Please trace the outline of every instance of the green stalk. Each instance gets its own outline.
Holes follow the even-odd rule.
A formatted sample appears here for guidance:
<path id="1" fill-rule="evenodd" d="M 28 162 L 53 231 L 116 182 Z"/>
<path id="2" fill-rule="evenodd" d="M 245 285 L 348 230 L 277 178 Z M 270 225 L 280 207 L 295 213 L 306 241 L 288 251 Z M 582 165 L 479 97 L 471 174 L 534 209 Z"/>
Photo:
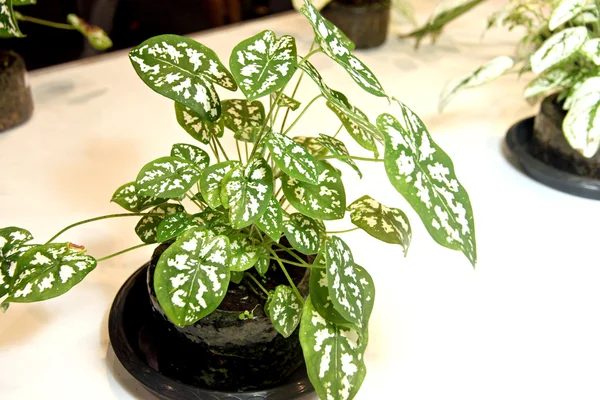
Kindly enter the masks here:
<path id="1" fill-rule="evenodd" d="M 97 259 L 97 262 L 101 262 L 120 255 L 136 249 L 144 247 L 150 245 L 150 243 L 143 243 L 123 250 L 107 256 L 100 258 Z"/>
<path id="2" fill-rule="evenodd" d="M 210 138 L 209 141 L 209 146 L 214 154 L 217 161 L 218 162 L 220 162 L 220 157 L 218 153 L 218 148 L 217 150 L 216 145 L 212 143 Z"/>
<path id="3" fill-rule="evenodd" d="M 284 251 L 286 252 L 295 258 L 300 262 L 306 265 L 307 266 L 312 267 L 311 265 L 305 262 L 302 258 L 297 255 L 290 249 L 285 247 L 278 243 L 274 243 L 279 247 L 279 249 Z"/>
<path id="4" fill-rule="evenodd" d="M 238 153 L 238 158 L 241 164 L 242 160 L 243 162 L 242 157 L 239 144 L 239 140 L 236 139 L 235 141 L 236 145 L 237 155 Z"/>
<path id="5" fill-rule="evenodd" d="M 384 159 L 380 159 L 370 158 L 351 156 L 341 155 L 331 155 L 329 156 L 323 156 L 319 158 L 322 159 L 349 159 L 362 161 L 379 162 L 384 162 Z"/>
<path id="6" fill-rule="evenodd" d="M 269 296 L 269 293 L 263 286 L 252 274 L 248 273 L 246 273 L 245 276 L 251 278 L 258 287 L 268 296 Z"/>
<path id="7" fill-rule="evenodd" d="M 283 135 L 287 135 L 288 133 L 302 117 L 312 104 L 317 100 L 324 96 L 321 94 L 319 94 L 311 100 L 298 116 L 292 123 L 289 128 L 286 129 L 283 133 Z"/>
<path id="8" fill-rule="evenodd" d="M 350 228 L 345 230 L 337 231 L 328 231 L 327 234 L 339 234 L 346 233 L 358 230 L 359 229 L 361 229 L 357 227 L 353 227 L 355 228 Z"/>
<path id="9" fill-rule="evenodd" d="M 293 291 L 300 302 L 302 304 L 304 304 L 304 299 L 297 288 L 287 271 L 280 259 L 279 259 L 274 251 L 270 249 L 269 251 L 272 253 L 275 258 L 275 260 L 279 265 L 287 279 Z"/>
<path id="10" fill-rule="evenodd" d="M 341 125 L 334 135 L 333 137 L 336 138 L 339 134 L 343 128 L 344 126 L 342 123 Z"/>
<path id="11" fill-rule="evenodd" d="M 17 20 L 34 23 L 54 28 L 68 30 L 76 30 L 72 25 L 68 24 L 54 22 L 41 19 L 24 15 L 20 13 L 15 11 L 14 14 Z"/>
<path id="12" fill-rule="evenodd" d="M 218 139 L 214 137 L 213 138 L 215 142 L 221 150 L 222 153 L 226 160 L 228 161 L 230 160 L 225 150 L 221 144 L 219 139 Z"/>

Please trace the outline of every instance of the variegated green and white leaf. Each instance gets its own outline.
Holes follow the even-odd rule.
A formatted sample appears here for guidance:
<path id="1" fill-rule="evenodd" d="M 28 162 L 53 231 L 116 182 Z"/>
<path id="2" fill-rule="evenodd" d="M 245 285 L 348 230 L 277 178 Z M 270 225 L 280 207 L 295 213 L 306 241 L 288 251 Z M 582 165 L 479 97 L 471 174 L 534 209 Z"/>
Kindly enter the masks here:
<path id="1" fill-rule="evenodd" d="M 344 143 L 341 141 L 333 137 L 324 134 L 320 134 L 317 140 L 320 143 L 331 152 L 332 155 L 345 156 L 349 156 L 349 153 Z M 360 178 L 362 178 L 362 173 L 352 158 L 339 158 L 339 160 L 347 164 L 351 167 L 356 171 Z"/>
<path id="2" fill-rule="evenodd" d="M 582 46 L 580 50 L 583 55 L 592 62 L 596 65 L 600 65 L 600 38 L 594 38 L 592 39 L 588 39 Z"/>
<path id="3" fill-rule="evenodd" d="M 293 248 L 304 254 L 308 255 L 317 253 L 319 250 L 321 241 L 320 236 L 324 233 L 321 226 L 318 222 L 311 218 L 299 213 L 294 213 L 289 215 L 289 219 L 283 223 L 283 227 L 285 235 Z"/>
<path id="4" fill-rule="evenodd" d="M 223 180 L 226 174 L 232 171 L 234 167 L 238 166 L 240 162 L 234 161 L 225 161 L 208 167 L 203 170 L 200 181 L 200 189 L 203 196 L 209 206 L 214 209 L 221 206 L 221 193 Z"/>
<path id="5" fill-rule="evenodd" d="M 163 198 L 151 197 L 139 194 L 135 182 L 131 182 L 123 185 L 116 190 L 112 197 L 111 201 L 116 203 L 125 209 L 132 212 L 139 212 L 167 201 Z"/>
<path id="6" fill-rule="evenodd" d="M 561 25 L 569 21 L 582 12 L 587 3 L 587 0 L 561 0 L 554 8 L 550 16 L 548 24 L 548 28 L 553 31 Z"/>
<path id="7" fill-rule="evenodd" d="M 157 228 L 156 237 L 156 241 L 160 243 L 164 242 L 176 237 L 187 229 L 188 229 L 190 221 L 190 217 L 187 213 L 183 212 L 176 212 L 176 213 L 165 216 L 159 224 Z"/>
<path id="8" fill-rule="evenodd" d="M 294 111 L 298 109 L 299 108 L 301 104 L 299 101 L 292 98 L 284 94 L 279 95 L 279 99 L 277 99 L 279 94 L 275 93 L 271 93 L 270 97 L 272 102 L 277 101 L 277 105 L 284 108 L 289 108 Z"/>
<path id="9" fill-rule="evenodd" d="M 501 56 L 492 60 L 486 64 L 478 68 L 470 74 L 464 77 L 456 79 L 448 83 L 440 95 L 439 109 L 440 113 L 449 103 L 454 96 L 459 92 L 465 89 L 477 87 L 494 80 L 501 76 L 508 71 L 514 66 L 514 61 L 511 57 L 505 56 Z"/>
<path id="10" fill-rule="evenodd" d="M 245 271 L 253 267 L 257 263 L 259 256 L 259 248 L 254 244 L 249 236 L 245 234 L 234 234 L 229 237 L 231 253 L 230 264 L 230 270 L 235 271 Z"/>
<path id="11" fill-rule="evenodd" d="M 246 98 L 251 101 L 274 92 L 279 89 L 284 87 L 293 75 L 297 67 L 297 54 L 295 40 L 292 36 L 287 35 L 277 38 L 273 31 L 266 30 L 241 42 L 233 49 L 230 60 L 230 68 Z"/>
<path id="12" fill-rule="evenodd" d="M 267 137 L 267 145 L 269 148 L 275 164 L 286 174 L 297 180 L 313 184 L 317 184 L 318 180 L 317 162 L 314 158 L 307 150 L 292 139 L 284 135 L 272 131 Z"/>
<path id="13" fill-rule="evenodd" d="M 16 302 L 26 303 L 47 300 L 61 295 L 65 293 L 78 283 L 82 281 L 84 277 L 96 267 L 97 261 L 92 257 L 85 254 L 81 247 L 66 243 L 53 243 L 33 247 L 26 251 L 17 261 L 14 282 L 5 303 Z"/>
<path id="14" fill-rule="evenodd" d="M 268 252 L 265 248 L 266 247 L 259 247 L 259 254 L 258 259 L 255 265 L 255 268 L 259 275 L 264 277 L 267 272 L 268 272 L 270 264 L 270 260 Z"/>
<path id="15" fill-rule="evenodd" d="M 177 198 L 184 195 L 200 178 L 202 171 L 201 167 L 189 161 L 176 157 L 162 157 L 147 164 L 143 167 L 138 175 L 136 182 L 137 190 L 139 194 L 147 196 L 166 198 Z"/>
<path id="16" fill-rule="evenodd" d="M 474 224 L 470 201 L 467 193 L 455 176 L 451 159 L 431 138 L 422 120 L 402 103 L 398 102 L 400 110 L 400 122 L 390 114 L 381 114 L 376 121 L 381 131 L 385 136 L 385 167 L 389 180 L 399 193 L 401 193 L 419 215 L 428 231 L 434 240 L 445 247 L 462 251 L 474 266 L 477 260 Z"/>
<path id="17" fill-rule="evenodd" d="M 16 277 L 16 268 L 19 258 L 27 251 L 33 247 L 38 246 L 35 244 L 22 244 L 16 247 L 15 247 L 6 255 L 0 259 L 0 299 L 10 292 Z M 6 307 L 3 303 L 2 307 L 5 309 Z"/>
<path id="18" fill-rule="evenodd" d="M 265 211 L 261 216 L 256 223 L 260 230 L 267 234 L 273 241 L 278 242 L 282 234 L 283 228 L 283 211 L 279 203 L 275 197 L 271 197 L 268 205 Z"/>
<path id="19" fill-rule="evenodd" d="M 318 312 L 322 316 L 327 320 L 337 325 L 356 329 L 365 338 L 367 334 L 369 320 L 374 305 L 375 295 L 375 287 L 372 279 L 369 273 L 359 265 L 355 264 L 353 270 L 356 275 L 359 289 L 353 288 L 353 290 L 357 290 L 360 297 L 361 303 L 360 313 L 361 317 L 359 326 L 346 320 L 336 309 L 331 301 L 330 292 L 332 290 L 326 269 L 312 268 L 310 280 L 310 294 L 313 305 Z"/>
<path id="20" fill-rule="evenodd" d="M 238 88 L 233 77 L 221 62 L 214 51 L 191 39 L 175 35 L 160 35 L 147 40 L 132 50 L 129 55 L 132 64 L 140 78 L 152 89 L 158 93 L 188 107 L 207 120 L 216 121 L 221 114 L 221 104 L 213 83 L 233 91 Z"/>
<path id="21" fill-rule="evenodd" d="M 371 130 L 366 129 L 358 123 L 356 121 L 357 117 L 363 119 L 366 123 L 370 125 L 368 118 L 362 111 L 352 106 L 350 106 L 354 115 L 355 113 L 355 118 L 351 118 L 348 112 L 348 108 L 341 107 L 328 100 L 327 105 L 336 115 L 340 120 L 346 130 L 350 135 L 359 145 L 368 150 L 373 152 L 377 158 L 379 155 L 376 143 L 376 139 Z"/>
<path id="22" fill-rule="evenodd" d="M 206 168 L 210 163 L 210 158 L 208 154 L 203 150 L 195 146 L 188 144 L 180 143 L 172 146 L 171 157 L 179 158 L 189 162 L 193 163 L 196 168 L 202 170 Z"/>
<path id="23" fill-rule="evenodd" d="M 324 147 L 317 141 L 316 137 L 299 136 L 297 137 L 293 137 L 294 142 L 295 141 L 303 147 L 312 155 L 316 157 L 320 156 L 324 156 L 328 154 L 328 150 Z"/>
<path id="24" fill-rule="evenodd" d="M 226 127 L 234 132 L 236 139 L 248 142 L 255 142 L 265 119 L 265 113 L 263 104 L 259 101 L 252 101 L 237 99 L 232 100 L 227 100 L 223 101 L 223 118 Z"/>
<path id="25" fill-rule="evenodd" d="M 579 87 L 572 95 L 572 100 L 570 109 L 563 122 L 563 129 L 565 137 L 571 146 L 585 157 L 590 158 L 595 155 L 600 147 L 600 77 L 592 77 L 583 82 Z"/>
<path id="26" fill-rule="evenodd" d="M 197 113 L 190 108 L 176 102 L 174 102 L 177 121 L 182 128 L 195 139 L 204 144 L 209 144 L 212 137 L 216 137 L 219 138 L 223 136 L 224 130 L 224 119 L 220 118 L 215 123 L 204 119 Z"/>
<path id="27" fill-rule="evenodd" d="M 291 336 L 299 324 L 302 313 L 302 309 L 303 305 L 300 300 L 295 295 L 291 287 L 286 285 L 278 285 L 270 296 L 267 309 L 267 313 L 274 327 L 283 337 L 287 338 Z"/>
<path id="28" fill-rule="evenodd" d="M 283 191 L 287 199 L 294 208 L 307 216 L 321 220 L 333 220 L 343 218 L 346 206 L 346 199 L 345 190 L 339 172 L 329 164 L 323 161 L 317 161 L 318 183 L 314 185 L 300 181 L 291 177 L 285 176 L 281 178 Z"/>
<path id="29" fill-rule="evenodd" d="M 348 208 L 351 212 L 351 222 L 372 236 L 387 243 L 396 244 L 401 245 L 406 256 L 411 240 L 412 234 L 410 224 L 408 218 L 400 209 L 394 208 L 389 208 L 366 195 L 352 203 Z"/>
<path id="30" fill-rule="evenodd" d="M 17 20 L 15 14 L 13 10 L 13 5 L 15 5 L 13 0 L 2 0 L 0 3 L 0 38 L 24 37 L 19 28 Z"/>
<path id="31" fill-rule="evenodd" d="M 214 311 L 225 297 L 230 279 L 230 272 L 228 267 L 230 250 L 228 239 L 223 236 L 211 237 L 208 231 L 200 229 L 190 229 L 182 234 L 172 245 L 163 252 L 157 264 L 154 276 L 154 287 L 159 303 L 170 320 L 178 326 L 190 325 Z"/>
<path id="32" fill-rule="evenodd" d="M 215 210 L 207 209 L 199 213 L 194 214 L 191 218 L 190 226 L 193 225 L 204 228 L 213 233 L 217 235 L 227 235 L 231 233 L 233 229 L 229 224 L 228 220 L 227 215 L 222 212 Z"/>
<path id="33" fill-rule="evenodd" d="M 570 58 L 576 54 L 588 38 L 588 31 L 586 27 L 576 27 L 565 29 L 556 33 L 546 40 L 540 48 L 530 57 L 530 61 L 533 72 L 538 75 L 552 67 Z"/>
<path id="34" fill-rule="evenodd" d="M 0 298 L 7 294 L 11 287 L 15 274 L 16 262 L 26 248 L 31 247 L 25 244 L 34 238 L 30 232 L 24 229 L 15 227 L 0 228 Z"/>
<path id="35" fill-rule="evenodd" d="M 560 68 L 556 68 L 545 72 L 531 81 L 526 88 L 524 94 L 524 98 L 532 98 L 541 95 L 543 95 L 569 84 L 573 81 L 572 76 L 573 73 Z"/>
<path id="36" fill-rule="evenodd" d="M 303 352 L 309 378 L 320 398 L 331 400 L 349 400 L 354 398 L 360 388 L 366 374 L 366 368 L 364 362 L 364 353 L 366 349 L 367 342 L 366 338 L 361 339 L 358 333 L 355 329 L 343 327 L 326 320 L 317 312 L 309 296 L 305 303 L 301 320 L 299 337 Z"/>
<path id="37" fill-rule="evenodd" d="M 89 24 L 86 21 L 75 14 L 67 14 L 67 22 L 87 39 L 89 43 L 94 49 L 102 51 L 106 50 L 112 47 L 113 43 L 109 36 L 103 29 L 98 26 Z"/>
<path id="38" fill-rule="evenodd" d="M 139 238 L 145 243 L 155 243 L 158 241 L 157 234 L 158 227 L 168 214 L 170 215 L 178 213 L 182 213 L 185 211 L 183 206 L 179 204 L 165 203 L 158 206 L 149 211 L 149 214 L 159 214 L 157 215 L 149 215 L 143 216 L 135 227 L 135 231 Z"/>
<path id="39" fill-rule="evenodd" d="M 319 44 L 323 52 L 346 70 L 352 79 L 362 88 L 369 93 L 381 97 L 387 97 L 382 86 L 376 77 L 362 61 L 352 54 L 355 45 L 334 25 L 323 17 L 316 9 L 309 0 L 305 0 L 305 6 L 300 10 L 307 18 L 313 27 L 316 40 Z"/>
<path id="40" fill-rule="evenodd" d="M 226 176 L 223 182 L 222 196 L 226 201 L 222 204 L 231 211 L 229 214 L 231 225 L 234 229 L 240 229 L 250 225 L 259 219 L 266 209 L 272 196 L 273 188 L 272 172 L 270 167 L 264 159 L 259 157 L 255 157 L 244 167 L 235 168 L 228 177 Z"/>

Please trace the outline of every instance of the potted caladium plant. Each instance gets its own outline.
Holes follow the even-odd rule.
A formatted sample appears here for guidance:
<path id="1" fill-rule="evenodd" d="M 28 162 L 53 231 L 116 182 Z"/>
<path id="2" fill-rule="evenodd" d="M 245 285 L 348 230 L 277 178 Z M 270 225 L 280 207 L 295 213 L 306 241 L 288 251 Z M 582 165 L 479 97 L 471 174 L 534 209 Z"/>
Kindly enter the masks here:
<path id="1" fill-rule="evenodd" d="M 358 162 L 381 163 L 392 185 L 416 211 L 433 239 L 443 246 L 463 252 L 474 266 L 477 259 L 473 216 L 468 194 L 456 178 L 450 158 L 432 139 L 420 118 L 401 102 L 390 96 L 368 67 L 352 53 L 353 43 L 307 1 L 302 11 L 314 29 L 314 47 L 306 54 L 298 55 L 294 38 L 267 30 L 240 42 L 232 51 L 228 69 L 211 49 L 190 39 L 174 35 L 155 36 L 132 50 L 129 57 L 140 78 L 154 91 L 173 100 L 176 119 L 196 144 L 174 144 L 170 154 L 143 165 L 135 180 L 118 188 L 112 199 L 128 212 L 94 218 L 68 226 L 42 245 L 29 244 L 33 239 L 28 231 L 14 226 L 0 230 L 0 296 L 6 296 L 3 305 L 47 300 L 67 292 L 102 261 L 142 246 L 159 244 L 151 261 L 129 279 L 117 296 L 110 315 L 109 330 L 114 351 L 133 376 L 163 398 L 292 398 L 313 389 L 301 376 L 307 376 L 321 399 L 352 399 L 357 393 L 366 374 L 364 353 L 367 347 L 369 319 L 375 299 L 375 288 L 367 268 L 356 264 L 348 244 L 325 224 L 348 216 L 351 223 L 376 239 L 399 246 L 406 254 L 412 237 L 409 220 L 400 208 L 386 206 L 367 195 L 348 201 L 339 167 L 347 166 L 362 176 Z M 87 254 L 83 247 L 56 239 L 70 228 L 101 219 L 124 217 L 140 219 L 135 229 L 143 243 L 98 259 Z M 389 101 L 389 110 L 376 117 L 376 125 L 342 93 L 329 87 L 310 60 L 317 55 L 326 56 L 344 70 L 365 92 Z M 296 123 L 319 101 L 341 125 L 337 133 L 294 137 Z M 294 96 L 304 74 L 318 93 L 304 107 Z M 339 135 L 343 129 L 370 155 L 351 155 Z M 221 101 L 215 86 L 241 93 L 234 99 Z M 223 140 L 234 141 L 237 149 L 232 155 L 224 150 Z M 298 79 L 293 90 L 287 89 L 295 75 Z"/>
<path id="2" fill-rule="evenodd" d="M 510 29 L 523 26 L 525 34 L 519 42 L 515 56 L 497 57 L 468 75 L 449 82 L 441 95 L 440 110 L 444 108 L 455 95 L 465 89 L 476 87 L 509 73 L 532 73 L 533 77 L 525 88 L 524 97 L 533 104 L 542 99 L 540 110 L 536 117 L 525 120 L 514 126 L 507 135 L 507 142 L 510 148 L 529 174 L 541 181 L 558 189 L 581 196 L 600 199 L 600 125 L 597 118 L 600 101 L 600 7 L 597 2 L 584 0 L 563 0 L 550 3 L 540 0 L 513 0 L 490 18 L 489 26 L 503 25 Z"/>
<path id="3" fill-rule="evenodd" d="M 0 132 L 9 129 L 27 121 L 31 117 L 33 110 L 33 100 L 27 80 L 25 62 L 16 52 L 0 49 Z M 101 28 L 87 24 L 84 20 L 74 14 L 68 14 L 66 23 L 58 23 L 24 15 L 14 10 L 12 6 L 23 6 L 36 4 L 36 0 L 1 0 L 0 5 L 0 38 L 25 38 L 19 27 L 19 21 L 39 24 L 55 28 L 78 31 L 85 36 L 93 47 L 99 50 L 106 50 L 112 46 L 112 41 Z"/>

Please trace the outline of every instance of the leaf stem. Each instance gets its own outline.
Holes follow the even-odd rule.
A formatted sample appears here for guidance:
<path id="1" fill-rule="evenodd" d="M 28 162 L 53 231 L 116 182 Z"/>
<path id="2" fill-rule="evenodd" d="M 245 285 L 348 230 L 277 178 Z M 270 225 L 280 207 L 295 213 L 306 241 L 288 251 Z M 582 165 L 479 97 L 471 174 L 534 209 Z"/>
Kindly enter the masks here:
<path id="1" fill-rule="evenodd" d="M 295 258 L 299 261 L 307 266 L 311 266 L 311 265 L 307 263 L 301 258 L 292 251 L 278 243 L 274 243 L 279 247 L 279 249 L 284 251 L 286 252 Z"/>
<path id="2" fill-rule="evenodd" d="M 214 154 L 217 161 L 218 162 L 220 162 L 220 157 L 218 153 L 218 149 L 217 149 L 215 144 L 213 143 L 212 139 L 213 138 L 209 139 L 209 146 Z"/>
<path id="3" fill-rule="evenodd" d="M 238 154 L 238 158 L 241 164 L 243 161 L 241 153 L 239 144 L 239 140 L 235 139 L 237 154 Z"/>
<path id="4" fill-rule="evenodd" d="M 343 155 L 331 155 L 329 156 L 323 156 L 318 158 L 323 159 L 350 159 L 362 161 L 379 162 L 384 162 L 384 159 L 380 159 L 370 158 L 351 156 Z"/>
<path id="5" fill-rule="evenodd" d="M 327 234 L 339 234 L 346 233 L 358 230 L 361 228 L 355 227 L 354 228 L 350 228 L 345 230 L 335 231 L 328 231 Z"/>
<path id="6" fill-rule="evenodd" d="M 188 193 L 186 193 L 186 195 L 190 201 L 191 200 L 196 206 L 202 210 L 204 208 L 200 202 L 199 202 L 192 196 Z"/>
<path id="7" fill-rule="evenodd" d="M 333 138 L 336 138 L 339 134 L 344 126 L 342 123 L 339 128 L 334 135 Z"/>
<path id="8" fill-rule="evenodd" d="M 150 243 L 143 243 L 138 245 L 137 245 L 120 251 L 110 255 L 100 258 L 97 259 L 97 262 L 101 262 L 120 255 L 136 249 L 144 247 L 150 245 Z"/>
<path id="9" fill-rule="evenodd" d="M 45 20 L 33 17 L 27 16 L 15 11 L 14 14 L 17 20 L 34 23 L 54 28 L 68 30 L 75 30 L 75 27 L 69 24 L 59 23 Z"/>
<path id="10" fill-rule="evenodd" d="M 249 273 L 245 273 L 245 277 L 247 277 L 251 278 L 258 287 L 268 296 L 269 296 L 269 293 L 264 287 L 253 275 Z"/>
<path id="11" fill-rule="evenodd" d="M 317 100 L 324 96 L 321 94 L 319 94 L 311 100 L 298 116 L 292 123 L 283 133 L 283 135 L 287 135 L 288 133 L 302 117 L 312 104 Z"/>
<path id="12" fill-rule="evenodd" d="M 275 260 L 279 265 L 287 279 L 291 287 L 301 304 L 304 304 L 304 299 L 297 288 L 287 271 L 282 262 L 277 256 L 275 252 L 271 249 L 269 249 L 269 250 L 275 258 Z"/>

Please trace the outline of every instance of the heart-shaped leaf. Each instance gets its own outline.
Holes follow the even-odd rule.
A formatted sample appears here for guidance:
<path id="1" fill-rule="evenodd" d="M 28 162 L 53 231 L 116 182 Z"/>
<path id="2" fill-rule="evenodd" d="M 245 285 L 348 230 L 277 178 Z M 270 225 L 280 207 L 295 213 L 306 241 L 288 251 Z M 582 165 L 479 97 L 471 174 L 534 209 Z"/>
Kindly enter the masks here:
<path id="1" fill-rule="evenodd" d="M 176 237 L 187 229 L 188 229 L 190 221 L 190 217 L 187 213 L 183 212 L 178 212 L 166 216 L 159 224 L 157 228 L 156 235 L 156 241 L 162 243 Z"/>
<path id="2" fill-rule="evenodd" d="M 288 108 L 294 111 L 298 109 L 299 108 L 301 104 L 299 101 L 292 98 L 282 93 L 278 96 L 276 93 L 272 93 L 270 97 L 272 102 L 273 102 L 277 101 L 277 105 L 284 108 Z"/>
<path id="3" fill-rule="evenodd" d="M 253 267 L 259 259 L 259 248 L 252 241 L 248 235 L 244 234 L 234 234 L 229 237 L 231 253 L 230 263 L 229 266 L 231 271 L 245 271 Z"/>
<path id="4" fill-rule="evenodd" d="M 284 285 L 278 285 L 269 297 L 268 307 L 266 311 L 275 328 L 282 336 L 286 338 L 290 337 L 297 327 L 300 322 L 303 306 L 300 300 L 296 296 L 290 286 Z"/>
<path id="5" fill-rule="evenodd" d="M 282 185 L 283 191 L 287 199 L 294 208 L 307 216 L 321 220 L 333 220 L 343 218 L 346 206 L 346 198 L 343 183 L 339 174 L 332 166 L 323 161 L 317 161 L 318 175 L 318 182 L 315 186 L 287 176 L 282 176 Z"/>
<path id="6" fill-rule="evenodd" d="M 294 213 L 290 215 L 288 220 L 284 222 L 283 226 L 286 237 L 294 249 L 308 255 L 318 253 L 320 246 L 320 238 L 322 233 L 324 233 L 320 224 L 311 218 L 299 213 Z"/>
<path id="7" fill-rule="evenodd" d="M 209 206 L 214 209 L 221 206 L 221 197 L 222 183 L 225 176 L 226 175 L 233 170 L 233 168 L 239 165 L 239 162 L 235 161 L 225 161 L 208 167 L 204 170 L 203 170 L 200 181 L 200 189 L 203 196 Z"/>
<path id="8" fill-rule="evenodd" d="M 96 260 L 92 257 L 85 254 L 79 246 L 74 246 L 69 243 L 54 243 L 32 247 L 28 250 L 18 259 L 15 274 L 15 279 L 8 298 L 4 303 L 17 302 L 33 302 L 47 300 L 61 295 L 65 293 L 78 283 L 82 281 L 84 277 L 96 267 Z"/>
<path id="9" fill-rule="evenodd" d="M 576 54 L 588 38 L 588 31 L 586 27 L 578 27 L 565 29 L 553 35 L 545 41 L 542 45 L 530 58 L 531 67 L 534 73 L 538 75 L 552 67 L 568 59 L 572 56 Z"/>
<path id="10" fill-rule="evenodd" d="M 422 120 L 402 103 L 398 103 L 400 107 L 401 124 L 390 114 L 381 114 L 376 121 L 381 131 L 385 136 L 385 167 L 389 180 L 399 193 L 403 195 L 420 217 L 434 240 L 445 247 L 462 251 L 474 266 L 477 260 L 475 234 L 472 210 L 467 192 L 457 180 L 451 159 L 431 138 Z"/>
<path id="11" fill-rule="evenodd" d="M 260 218 L 256 221 L 256 225 L 274 241 L 279 242 L 283 229 L 283 211 L 278 201 L 272 196 L 265 211 Z"/>
<path id="12" fill-rule="evenodd" d="M 123 185 L 116 190 L 112 197 L 111 201 L 116 203 L 125 209 L 132 212 L 140 212 L 151 207 L 164 203 L 166 201 L 164 198 L 150 197 L 139 194 L 135 182 L 131 182 Z"/>
<path id="13" fill-rule="evenodd" d="M 406 256 L 412 235 L 409 221 L 407 217 L 400 209 L 394 208 L 389 208 L 366 195 L 352 203 L 348 208 L 351 212 L 351 222 L 372 236 L 387 243 L 398 244 L 403 247 Z"/>
<path id="14" fill-rule="evenodd" d="M 165 198 L 177 198 L 184 195 L 200 178 L 202 170 L 199 166 L 189 161 L 176 157 L 162 157 L 147 164 L 143 167 L 138 175 L 136 182 L 137 192 L 142 195 Z"/>
<path id="15" fill-rule="evenodd" d="M 22 37 L 24 36 L 21 32 L 19 28 L 17 20 L 15 14 L 13 10 L 14 0 L 4 0 L 0 6 L 0 38 Z"/>
<path id="16" fill-rule="evenodd" d="M 265 113 L 263 104 L 259 101 L 250 101 L 241 99 L 223 100 L 223 117 L 225 126 L 236 134 L 236 139 L 248 142 L 254 142 L 265 119 Z"/>
<path id="17" fill-rule="evenodd" d="M 319 44 L 323 52 L 345 69 L 353 80 L 362 88 L 366 91 L 376 96 L 383 97 L 387 97 L 382 86 L 376 77 L 362 61 L 352 54 L 355 45 L 334 25 L 322 16 L 312 4 L 310 0 L 305 0 L 305 6 L 300 10 L 307 18 L 313 27 L 316 40 Z"/>
<path id="18" fill-rule="evenodd" d="M 27 230 L 15 227 L 0 228 L 0 298 L 8 293 L 14 280 L 16 264 L 18 259 L 30 245 L 25 244 L 34 238 Z"/>
<path id="19" fill-rule="evenodd" d="M 227 216 L 223 212 L 207 209 L 202 212 L 197 214 L 194 214 L 191 218 L 190 226 L 193 225 L 203 228 L 218 235 L 227 235 L 231 233 L 233 229 L 229 224 Z"/>
<path id="20" fill-rule="evenodd" d="M 317 140 L 320 143 L 326 148 L 334 155 L 345 156 L 349 156 L 349 153 L 344 143 L 341 141 L 333 137 L 324 134 L 320 134 Z M 356 171 L 360 178 L 362 178 L 362 173 L 352 158 L 341 158 L 338 160 L 347 164 L 351 167 Z"/>
<path id="21" fill-rule="evenodd" d="M 364 353 L 366 349 L 367 342 L 366 338 L 361 338 L 356 330 L 337 325 L 323 318 L 316 310 L 309 297 L 305 303 L 301 320 L 299 336 L 310 381 L 311 381 L 320 399 L 343 400 L 353 399 L 360 387 L 366 374 L 366 368 L 364 362 Z"/>
<path id="22" fill-rule="evenodd" d="M 259 157 L 255 157 L 244 167 L 235 168 L 223 181 L 223 189 L 225 200 L 228 200 L 222 205 L 231 210 L 229 214 L 231 225 L 234 229 L 240 229 L 250 225 L 259 219 L 266 209 L 272 196 L 273 188 L 272 172 L 270 167 L 264 159 Z"/>
<path id="23" fill-rule="evenodd" d="M 181 327 L 192 324 L 215 310 L 224 298 L 229 284 L 230 272 L 228 267 L 229 259 L 229 243 L 227 238 L 223 236 L 211 237 L 208 231 L 200 229 L 190 229 L 182 234 L 174 243 L 163 252 L 157 264 L 154 276 L 154 287 L 159 303 L 170 320 L 177 325 Z"/>
<path id="24" fill-rule="evenodd" d="M 233 77 L 221 62 L 214 51 L 191 39 L 175 35 L 160 35 L 147 40 L 132 50 L 129 55 L 132 64 L 140 78 L 152 89 L 158 93 L 192 109 L 206 120 L 215 121 L 219 118 L 221 111 L 220 100 L 212 83 L 215 83 L 227 89 L 235 91 L 237 86 Z"/>
<path id="25" fill-rule="evenodd" d="M 273 31 L 266 30 L 241 42 L 233 49 L 230 60 L 230 68 L 246 98 L 251 101 L 269 94 L 285 86 L 293 75 L 297 67 L 297 55 L 295 41 L 293 37 L 287 35 L 277 38 Z"/>
<path id="26" fill-rule="evenodd" d="M 275 164 L 284 172 L 291 177 L 303 182 L 313 184 L 317 184 L 318 180 L 316 160 L 309 152 L 296 142 L 287 136 L 278 133 L 272 132 L 267 136 L 267 145 L 269 148 Z"/>
<path id="27" fill-rule="evenodd" d="M 222 118 L 215 122 L 209 121 L 202 118 L 202 116 L 191 109 L 179 103 L 175 102 L 175 109 L 177 121 L 182 128 L 195 139 L 204 144 L 209 144 L 212 137 L 222 138 L 224 131 L 224 119 Z"/>
<path id="28" fill-rule="evenodd" d="M 158 227 L 168 214 L 170 215 L 178 213 L 182 213 L 185 211 L 183 205 L 177 204 L 166 203 L 158 206 L 149 211 L 149 214 L 160 214 L 158 215 L 149 215 L 143 216 L 135 227 L 135 231 L 139 238 L 145 243 L 156 243 L 158 239 L 157 235 Z"/>
<path id="29" fill-rule="evenodd" d="M 316 157 L 328 155 L 328 150 L 319 143 L 315 137 L 299 136 L 292 139 L 303 147 L 312 155 Z"/>
<path id="30" fill-rule="evenodd" d="M 210 162 L 210 158 L 208 154 L 203 150 L 195 146 L 188 144 L 176 144 L 172 146 L 171 157 L 175 157 L 193 163 L 196 168 L 200 170 L 204 169 L 208 166 Z"/>
<path id="31" fill-rule="evenodd" d="M 112 41 L 105 31 L 98 26 L 89 24 L 86 21 L 75 14 L 67 14 L 67 22 L 87 39 L 89 43 L 94 49 L 102 51 L 109 49 L 113 45 Z"/>
<path id="32" fill-rule="evenodd" d="M 569 21 L 577 15 L 581 13 L 588 2 L 587 0 L 561 0 L 554 8 L 552 12 L 548 23 L 548 27 L 550 31 L 554 31 L 558 27 L 563 24 Z"/>

